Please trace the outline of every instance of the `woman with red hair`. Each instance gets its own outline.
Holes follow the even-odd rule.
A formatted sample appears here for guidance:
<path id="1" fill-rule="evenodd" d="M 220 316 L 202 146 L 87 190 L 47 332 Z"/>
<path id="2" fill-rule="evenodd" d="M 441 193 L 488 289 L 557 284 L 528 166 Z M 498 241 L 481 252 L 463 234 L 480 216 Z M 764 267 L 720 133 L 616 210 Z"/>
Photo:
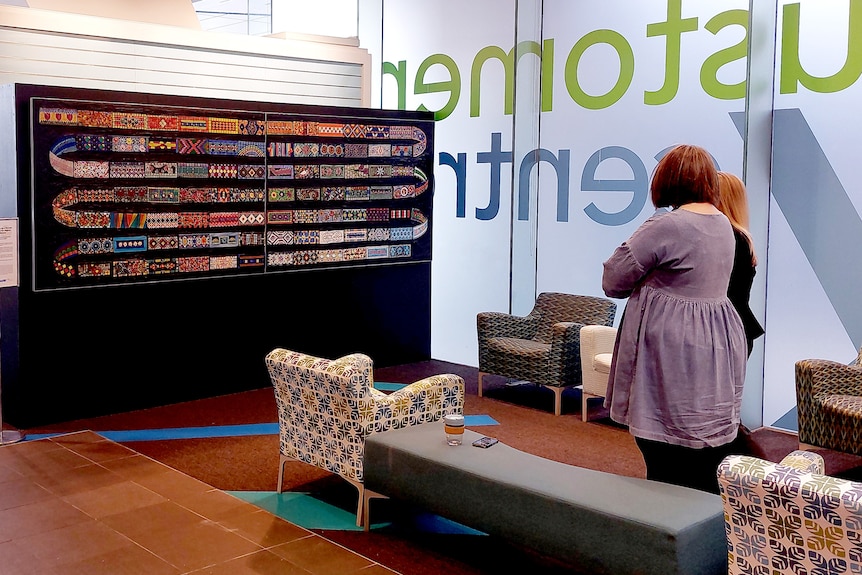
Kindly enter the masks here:
<path id="1" fill-rule="evenodd" d="M 726 295 L 735 254 L 733 227 L 727 217 L 717 208 L 720 193 L 717 173 L 711 155 L 699 146 L 683 145 L 671 149 L 657 164 L 651 182 L 651 197 L 656 208 L 671 208 L 651 216 L 604 262 L 603 289 L 609 297 L 629 299 L 617 334 L 605 403 L 613 420 L 627 425 L 645 459 L 647 478 L 718 493 L 716 471 L 722 459 L 735 450 L 747 356 L 743 323 Z"/>

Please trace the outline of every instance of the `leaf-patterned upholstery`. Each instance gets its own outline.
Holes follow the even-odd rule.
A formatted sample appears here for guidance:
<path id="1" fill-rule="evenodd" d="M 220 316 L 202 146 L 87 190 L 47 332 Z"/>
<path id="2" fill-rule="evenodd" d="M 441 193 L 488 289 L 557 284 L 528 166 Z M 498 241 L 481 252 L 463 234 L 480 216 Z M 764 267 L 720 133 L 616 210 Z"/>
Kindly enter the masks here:
<path id="1" fill-rule="evenodd" d="M 795 373 L 799 442 L 862 456 L 862 366 L 859 361 L 862 354 L 860 349 L 860 356 L 849 365 L 824 359 L 809 359 L 797 361 L 795 365 Z"/>
<path id="2" fill-rule="evenodd" d="M 850 481 L 823 475 L 823 459 L 812 452 L 795 451 L 779 464 L 748 456 L 731 455 L 719 465 L 718 477 L 725 513 L 725 523 L 728 546 L 728 574 L 733 575 L 775 575 L 779 574 L 830 575 L 862 573 L 862 483 Z"/>
<path id="3" fill-rule="evenodd" d="M 538 294 L 534 309 L 526 316 L 516 316 L 500 312 L 482 312 L 477 315 L 477 325 L 479 360 L 479 380 L 478 393 L 482 395 L 484 375 L 491 374 L 526 381 L 549 388 L 555 392 L 555 414 L 559 416 L 561 407 L 561 394 L 564 388 L 581 384 L 580 330 L 583 325 L 612 325 L 617 306 L 612 300 L 599 297 L 548 292 Z"/>
<path id="4" fill-rule="evenodd" d="M 357 525 L 362 525 L 363 478 L 363 460 L 365 437 L 372 433 L 440 420 L 446 414 L 463 414 L 464 394 L 464 380 L 455 374 L 434 375 L 387 394 L 373 388 L 373 362 L 367 355 L 354 354 L 331 360 L 278 348 L 271 351 L 265 359 L 274 390 L 279 417 L 280 449 L 278 492 L 282 490 L 284 464 L 291 459 L 299 460 L 339 475 L 359 489 L 359 503 L 357 509 Z"/>

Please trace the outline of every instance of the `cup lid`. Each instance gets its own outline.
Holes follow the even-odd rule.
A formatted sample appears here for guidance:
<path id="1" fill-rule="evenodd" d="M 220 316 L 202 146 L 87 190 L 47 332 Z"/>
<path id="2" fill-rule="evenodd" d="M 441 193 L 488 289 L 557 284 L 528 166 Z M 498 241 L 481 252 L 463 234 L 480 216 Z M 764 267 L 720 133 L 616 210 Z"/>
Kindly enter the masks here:
<path id="1" fill-rule="evenodd" d="M 450 415 L 445 415 L 443 419 L 446 424 L 456 426 L 460 425 L 464 425 L 464 419 L 463 415 L 453 414 L 448 414 Z"/>

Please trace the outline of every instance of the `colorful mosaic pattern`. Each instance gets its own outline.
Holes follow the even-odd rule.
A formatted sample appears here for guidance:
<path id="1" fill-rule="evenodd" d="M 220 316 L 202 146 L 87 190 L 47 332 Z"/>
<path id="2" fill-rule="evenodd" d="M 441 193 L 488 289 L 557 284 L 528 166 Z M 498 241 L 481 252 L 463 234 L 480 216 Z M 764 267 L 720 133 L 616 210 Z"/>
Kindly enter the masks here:
<path id="1" fill-rule="evenodd" d="M 719 467 L 718 476 L 725 512 L 729 575 L 830 575 L 862 573 L 862 484 L 823 475 L 817 472 L 746 456 L 727 457 Z M 801 452 L 793 452 L 793 459 L 809 459 Z"/>
<path id="2" fill-rule="evenodd" d="M 367 355 L 353 354 L 334 360 L 323 359 L 284 349 L 275 349 L 266 356 L 266 363 L 275 393 L 279 418 L 281 456 L 311 464 L 358 483 L 363 481 L 364 438 L 372 433 L 440 420 L 445 414 L 462 414 L 464 401 L 464 380 L 453 374 L 436 375 L 414 383 L 388 395 L 373 388 L 373 362 Z"/>
<path id="3" fill-rule="evenodd" d="M 330 113 L 325 122 L 263 112 L 230 112 L 187 109 L 177 113 L 148 104 L 70 103 L 34 102 L 36 130 L 47 130 L 34 154 L 41 157 L 40 173 L 51 172 L 49 187 L 34 182 L 34 202 L 50 207 L 51 224 L 61 230 L 51 252 L 39 247 L 42 224 L 37 222 L 37 258 L 44 262 L 50 252 L 56 276 L 64 278 L 56 287 L 73 286 L 78 278 L 140 278 L 245 269 L 256 272 L 314 265 L 383 263 L 430 257 L 430 244 L 416 242 L 429 234 L 430 193 L 431 179 L 423 169 L 431 160 L 425 130 L 398 120 L 345 121 Z M 35 197 L 49 189 L 53 197 Z"/>

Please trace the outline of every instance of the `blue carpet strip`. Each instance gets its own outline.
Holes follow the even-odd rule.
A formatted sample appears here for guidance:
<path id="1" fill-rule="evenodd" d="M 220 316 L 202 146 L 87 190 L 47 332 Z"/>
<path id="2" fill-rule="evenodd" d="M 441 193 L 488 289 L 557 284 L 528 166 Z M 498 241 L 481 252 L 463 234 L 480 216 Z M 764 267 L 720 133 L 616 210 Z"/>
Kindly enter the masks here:
<path id="1" fill-rule="evenodd" d="M 104 431 L 94 430 L 98 434 L 112 441 L 120 443 L 140 441 L 157 441 L 166 440 L 259 435 L 275 435 L 279 432 L 277 423 L 264 423 L 260 424 L 246 424 L 238 425 L 137 430 Z M 494 419 L 487 415 L 465 415 L 465 426 L 480 426 L 499 425 Z M 47 434 L 27 434 L 24 440 L 37 440 L 57 436 L 63 433 L 51 433 Z"/>

